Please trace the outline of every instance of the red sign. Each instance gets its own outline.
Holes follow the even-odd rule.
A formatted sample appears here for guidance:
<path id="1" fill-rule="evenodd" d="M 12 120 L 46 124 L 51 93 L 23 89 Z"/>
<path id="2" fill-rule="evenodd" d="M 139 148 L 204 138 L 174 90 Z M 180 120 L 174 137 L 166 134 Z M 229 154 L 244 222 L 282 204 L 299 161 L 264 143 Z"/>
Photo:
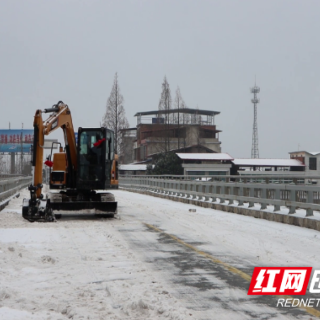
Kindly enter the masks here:
<path id="1" fill-rule="evenodd" d="M 255 267 L 248 292 L 248 295 L 304 295 L 306 292 L 310 277 L 312 269 L 312 267 Z"/>

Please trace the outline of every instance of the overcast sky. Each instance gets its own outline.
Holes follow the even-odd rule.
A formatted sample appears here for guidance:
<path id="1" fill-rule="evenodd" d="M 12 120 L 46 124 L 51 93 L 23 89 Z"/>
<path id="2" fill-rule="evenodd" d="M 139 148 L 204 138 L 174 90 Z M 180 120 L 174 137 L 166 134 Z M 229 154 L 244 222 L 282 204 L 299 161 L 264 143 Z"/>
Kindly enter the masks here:
<path id="1" fill-rule="evenodd" d="M 254 85 L 255 75 L 260 89 L 258 111 L 259 152 L 261 158 L 288 158 L 288 152 L 297 150 L 320 151 L 319 125 L 320 121 L 320 1 L 269 0 L 207 1 L 169 0 L 132 1 L 58 0 L 51 1 L 39 0 L 0 0 L 0 103 L 1 107 L 0 128 L 7 129 L 10 121 L 11 128 L 32 127 L 35 110 L 47 108 L 61 99 L 68 104 L 72 112 L 75 127 L 99 126 L 112 86 L 114 75 L 118 71 L 120 88 L 125 100 L 125 110 L 131 127 L 136 125 L 135 113 L 139 111 L 157 110 L 164 76 L 168 79 L 173 99 L 178 85 L 188 107 L 220 111 L 216 119 L 217 128 L 221 131 L 222 151 L 238 158 L 251 157 L 253 114 L 252 95 L 249 88 Z"/>

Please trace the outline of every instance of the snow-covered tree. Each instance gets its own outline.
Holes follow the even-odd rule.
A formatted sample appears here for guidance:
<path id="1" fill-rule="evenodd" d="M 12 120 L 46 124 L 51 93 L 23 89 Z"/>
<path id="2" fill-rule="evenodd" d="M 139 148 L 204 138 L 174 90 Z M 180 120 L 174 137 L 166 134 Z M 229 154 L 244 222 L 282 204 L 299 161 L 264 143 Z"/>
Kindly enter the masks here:
<path id="1" fill-rule="evenodd" d="M 118 76 L 116 72 L 114 80 L 113 86 L 109 97 L 107 101 L 106 110 L 102 120 L 102 125 L 114 131 L 115 143 L 115 150 L 120 156 L 123 151 L 121 129 L 129 128 L 129 123 L 127 119 L 125 114 L 125 110 L 123 105 L 124 99 L 120 92 L 120 88 L 118 82 Z"/>

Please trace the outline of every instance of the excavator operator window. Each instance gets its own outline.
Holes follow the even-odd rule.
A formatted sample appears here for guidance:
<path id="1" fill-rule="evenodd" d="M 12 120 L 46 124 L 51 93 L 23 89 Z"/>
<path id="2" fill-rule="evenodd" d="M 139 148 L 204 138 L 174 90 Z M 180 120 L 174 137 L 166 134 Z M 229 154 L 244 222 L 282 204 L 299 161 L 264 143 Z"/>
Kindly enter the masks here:
<path id="1" fill-rule="evenodd" d="M 104 158 L 103 153 L 103 145 L 104 139 L 101 131 L 95 131 L 82 131 L 80 135 L 79 146 L 79 157 L 80 155 L 79 164 L 79 178 L 83 181 L 98 181 L 102 175 L 102 171 Z"/>

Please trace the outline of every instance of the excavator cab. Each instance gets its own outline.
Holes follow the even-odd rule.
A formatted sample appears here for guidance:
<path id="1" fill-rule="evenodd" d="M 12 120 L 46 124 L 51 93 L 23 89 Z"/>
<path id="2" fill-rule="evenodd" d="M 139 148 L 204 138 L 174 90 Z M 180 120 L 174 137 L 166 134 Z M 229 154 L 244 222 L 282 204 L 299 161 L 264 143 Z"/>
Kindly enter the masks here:
<path id="1" fill-rule="evenodd" d="M 113 132 L 105 128 L 79 128 L 78 133 L 78 143 L 77 147 L 78 161 L 77 190 L 98 190 L 110 188 L 111 182 L 111 168 L 114 157 L 114 145 Z"/>

